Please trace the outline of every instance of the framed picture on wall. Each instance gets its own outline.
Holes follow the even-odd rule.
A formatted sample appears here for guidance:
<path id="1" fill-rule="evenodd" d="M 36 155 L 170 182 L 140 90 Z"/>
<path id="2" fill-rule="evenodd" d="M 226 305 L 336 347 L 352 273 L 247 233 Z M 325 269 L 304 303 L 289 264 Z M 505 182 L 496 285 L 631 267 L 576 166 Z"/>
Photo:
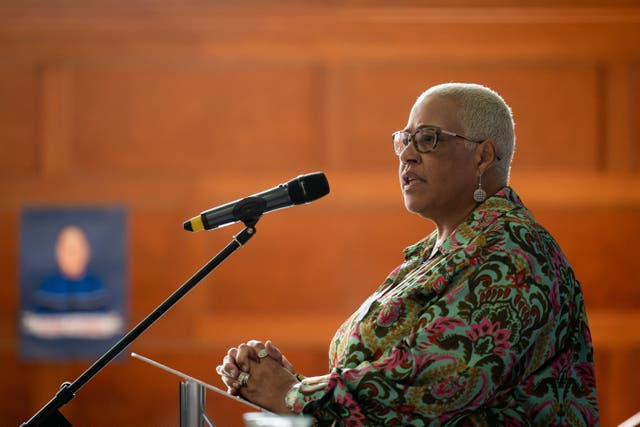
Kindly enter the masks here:
<path id="1" fill-rule="evenodd" d="M 22 208 L 21 214 L 19 244 L 19 282 L 20 306 L 18 323 L 20 356 L 24 359 L 64 360 L 96 357 L 108 350 L 122 335 L 126 329 L 127 249 L 126 211 L 120 207 L 33 207 Z"/>

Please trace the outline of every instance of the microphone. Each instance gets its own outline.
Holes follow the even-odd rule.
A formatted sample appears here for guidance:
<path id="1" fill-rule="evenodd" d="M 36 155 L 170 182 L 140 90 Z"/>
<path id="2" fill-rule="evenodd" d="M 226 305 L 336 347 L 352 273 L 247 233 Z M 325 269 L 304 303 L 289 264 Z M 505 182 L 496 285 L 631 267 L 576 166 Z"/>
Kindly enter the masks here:
<path id="1" fill-rule="evenodd" d="M 321 171 L 300 176 L 263 192 L 216 207 L 203 212 L 199 215 L 183 223 L 184 229 L 193 232 L 213 229 L 240 221 L 255 223 L 263 213 L 288 207 L 292 205 L 306 204 L 324 196 L 329 193 L 329 185 L 325 175 Z"/>

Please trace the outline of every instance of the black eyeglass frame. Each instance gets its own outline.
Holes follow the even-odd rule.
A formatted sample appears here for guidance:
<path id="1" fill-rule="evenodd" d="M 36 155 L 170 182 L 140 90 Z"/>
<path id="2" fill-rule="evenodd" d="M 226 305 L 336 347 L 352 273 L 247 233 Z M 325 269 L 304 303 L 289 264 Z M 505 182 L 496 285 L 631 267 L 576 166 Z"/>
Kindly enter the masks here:
<path id="1" fill-rule="evenodd" d="M 397 131 L 392 134 L 392 142 L 395 154 L 399 157 L 411 140 L 416 151 L 423 154 L 435 151 L 439 140 L 439 136 L 443 134 L 460 138 L 475 144 L 481 144 L 487 140 L 474 140 L 459 134 L 445 130 L 439 127 L 431 125 L 423 125 L 418 127 L 414 133 L 411 133 L 405 130 L 401 130 Z M 415 138 L 415 136 L 426 129 L 434 130 L 435 138 L 430 149 L 422 150 L 418 147 L 418 143 Z M 402 144 L 401 148 L 396 142 L 396 137 L 402 134 L 406 136 L 399 140 Z M 500 157 L 496 156 L 497 160 L 500 160 Z"/>

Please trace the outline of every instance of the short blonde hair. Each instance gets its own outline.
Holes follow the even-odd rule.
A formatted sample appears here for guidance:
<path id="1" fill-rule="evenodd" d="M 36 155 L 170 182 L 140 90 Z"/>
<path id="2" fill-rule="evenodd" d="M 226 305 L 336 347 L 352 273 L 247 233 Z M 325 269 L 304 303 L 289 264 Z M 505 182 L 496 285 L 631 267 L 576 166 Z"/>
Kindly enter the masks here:
<path id="1" fill-rule="evenodd" d="M 490 139 L 496 142 L 497 154 L 501 159 L 495 164 L 502 172 L 505 183 L 508 182 L 515 146 L 515 126 L 511 109 L 497 92 L 483 85 L 467 83 L 446 83 L 431 87 L 418 97 L 418 103 L 427 96 L 440 96 L 452 100 L 458 104 L 457 118 L 463 129 L 464 135 L 473 140 L 483 140 Z"/>

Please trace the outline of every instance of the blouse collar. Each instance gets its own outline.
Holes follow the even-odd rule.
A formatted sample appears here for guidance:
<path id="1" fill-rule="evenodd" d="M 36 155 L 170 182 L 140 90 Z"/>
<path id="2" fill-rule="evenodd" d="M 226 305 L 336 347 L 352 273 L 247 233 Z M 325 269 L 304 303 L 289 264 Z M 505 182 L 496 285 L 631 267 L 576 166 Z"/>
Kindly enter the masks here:
<path id="1" fill-rule="evenodd" d="M 479 235 L 485 229 L 496 222 L 499 217 L 510 211 L 524 207 L 523 203 L 515 191 L 511 187 L 506 186 L 477 206 L 471 213 L 464 222 L 460 224 L 452 234 L 446 239 L 438 250 L 442 254 L 448 254 L 465 247 Z M 404 252 L 406 260 L 417 255 L 423 258 L 428 258 L 431 254 L 434 245 L 437 238 L 437 231 L 433 231 L 429 236 L 417 243 L 406 248 Z"/>

